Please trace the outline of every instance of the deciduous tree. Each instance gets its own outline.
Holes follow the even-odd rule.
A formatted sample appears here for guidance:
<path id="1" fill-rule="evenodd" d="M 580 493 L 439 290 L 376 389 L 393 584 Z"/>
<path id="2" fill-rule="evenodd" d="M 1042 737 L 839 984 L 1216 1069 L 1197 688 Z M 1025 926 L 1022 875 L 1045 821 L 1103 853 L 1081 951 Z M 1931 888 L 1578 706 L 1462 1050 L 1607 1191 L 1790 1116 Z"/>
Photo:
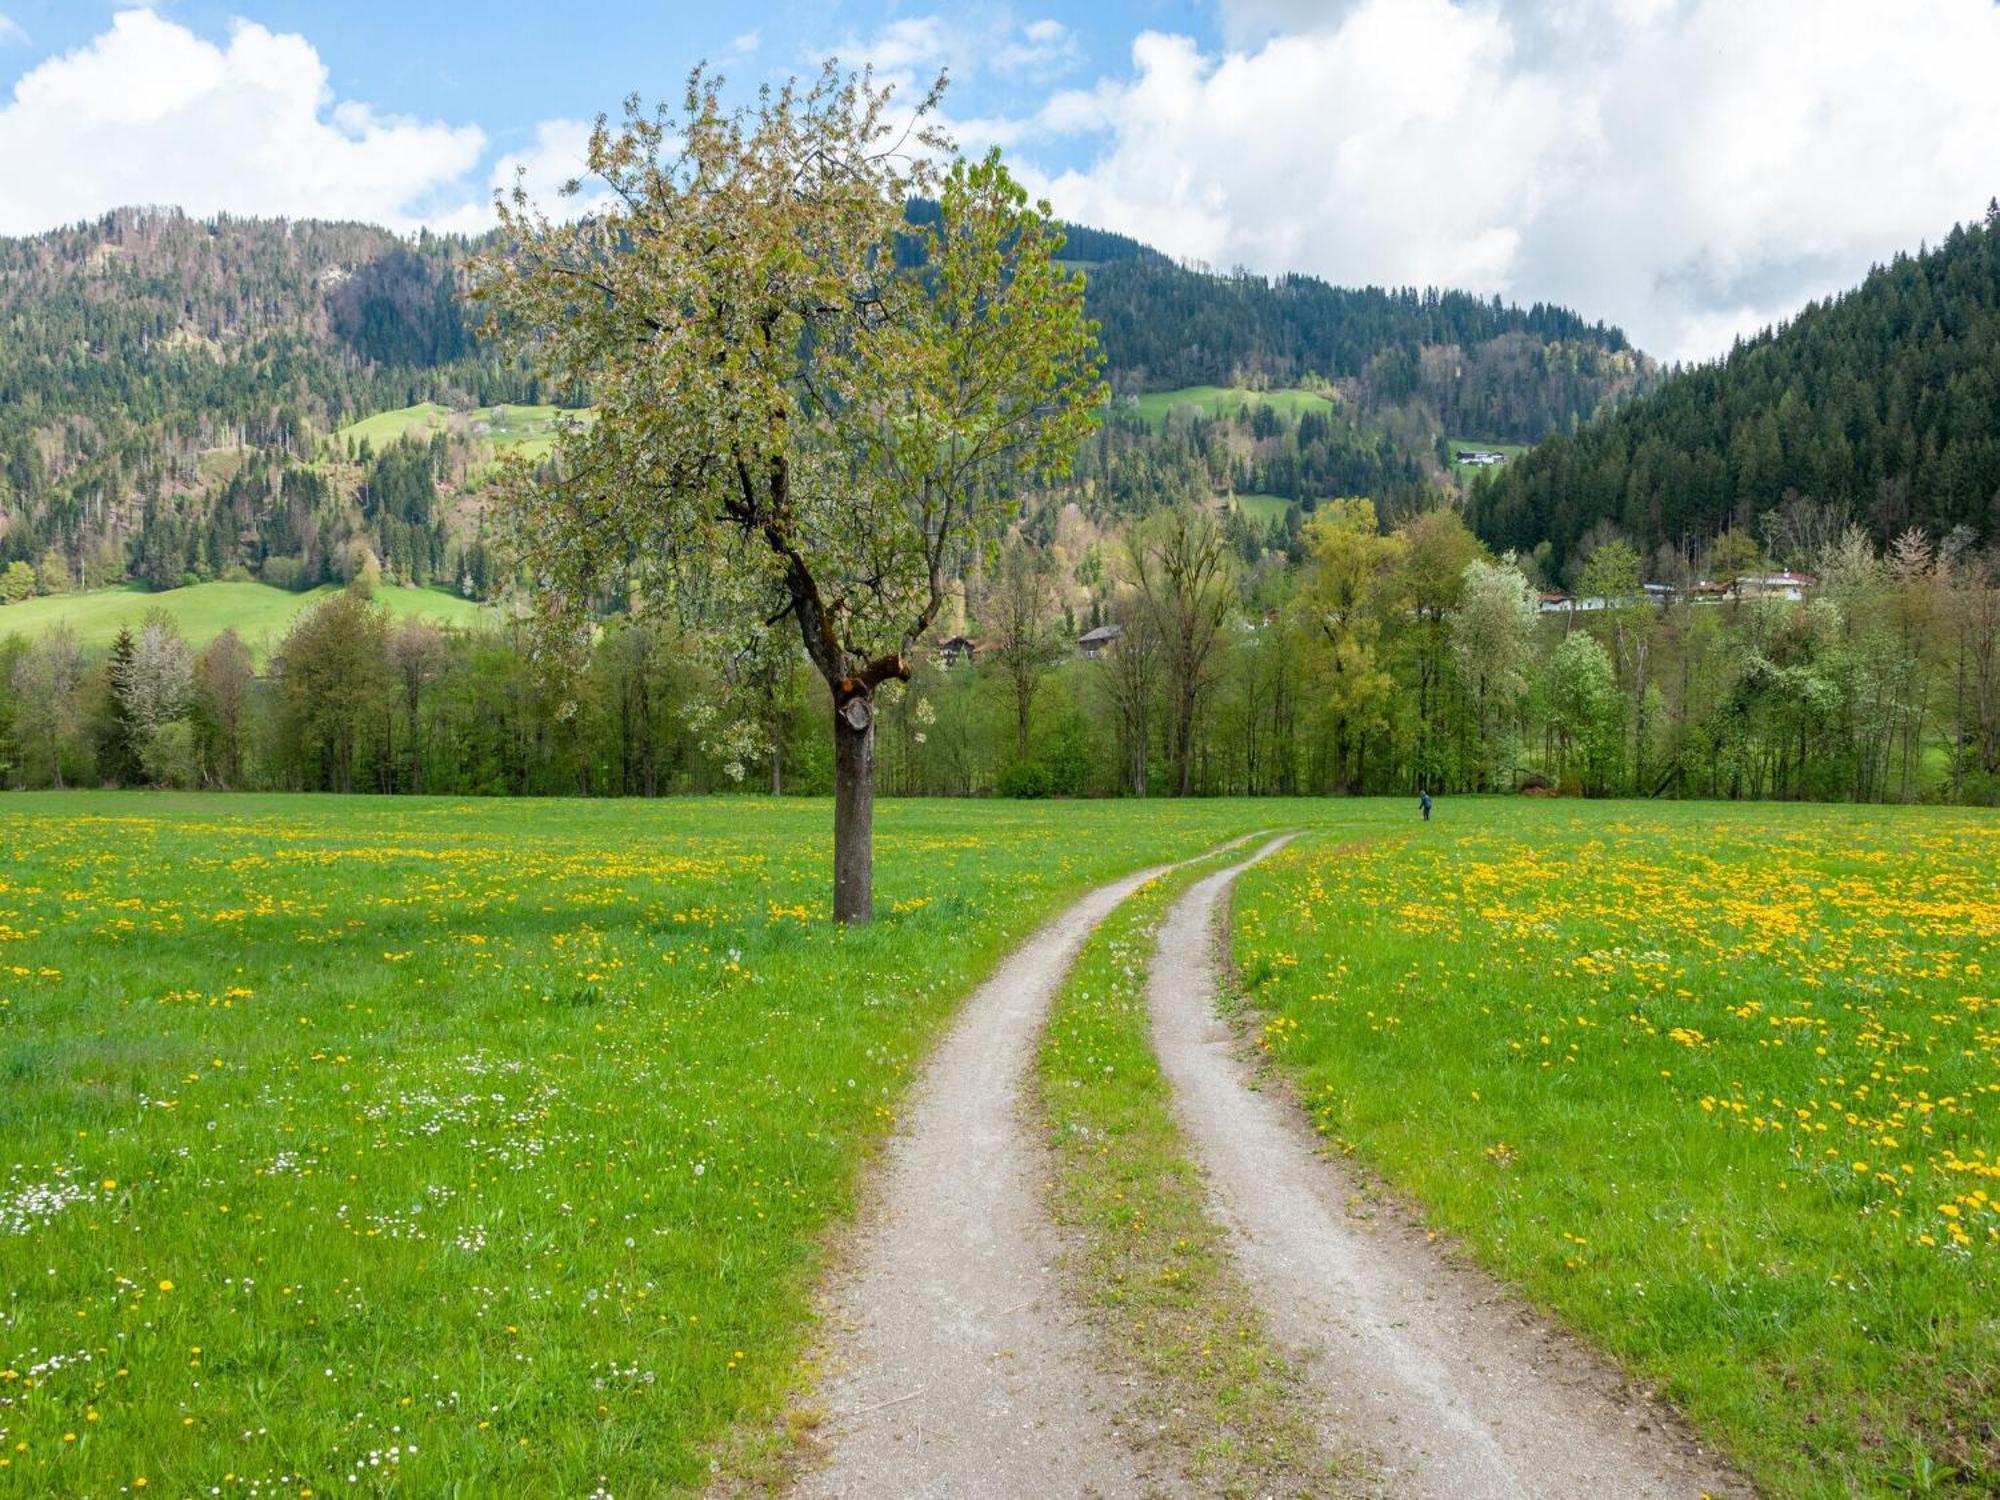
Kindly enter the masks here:
<path id="1" fill-rule="evenodd" d="M 829 693 L 835 751 L 834 916 L 845 923 L 871 918 L 876 690 L 912 675 L 914 646 L 930 629 L 969 548 L 1004 524 L 1018 479 L 1065 466 L 1103 399 L 1094 334 L 1083 314 L 1081 279 L 1056 261 L 1063 236 L 1043 205 L 1032 205 L 996 155 L 938 168 L 951 143 L 934 127 L 941 84 L 899 123 L 888 91 L 829 66 L 814 85 L 768 90 L 753 109 L 725 108 L 718 78 L 697 69 L 677 113 L 629 104 L 622 123 L 598 122 L 586 164 L 610 205 L 573 224 L 551 221 L 518 189 L 499 205 L 505 249 L 483 264 L 479 287 L 497 332 L 531 355 L 546 378 L 592 391 L 597 420 L 565 429 L 541 472 L 515 471 L 509 507 L 548 641 L 582 642 L 594 600 L 630 580 L 645 599 L 676 603 L 726 653 L 748 630 L 790 619 Z M 936 212 L 914 223 L 906 205 L 933 196 Z"/>

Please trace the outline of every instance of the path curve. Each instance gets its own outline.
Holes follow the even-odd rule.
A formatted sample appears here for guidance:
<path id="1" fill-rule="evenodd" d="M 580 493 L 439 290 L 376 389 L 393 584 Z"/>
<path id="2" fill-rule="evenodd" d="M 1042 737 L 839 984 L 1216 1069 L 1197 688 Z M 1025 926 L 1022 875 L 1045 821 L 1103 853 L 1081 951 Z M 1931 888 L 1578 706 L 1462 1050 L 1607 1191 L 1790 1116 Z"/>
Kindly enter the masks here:
<path id="1" fill-rule="evenodd" d="M 1040 1148 L 1020 1112 L 1023 1086 L 1050 1004 L 1092 929 L 1129 895 L 1173 865 L 1139 872 L 1092 891 L 1034 934 L 969 998 L 952 1030 L 930 1058 L 883 1164 L 849 1272 L 830 1291 L 830 1374 L 818 1396 L 828 1414 L 820 1435 L 830 1451 L 825 1464 L 799 1479 L 796 1495 L 857 1500 L 972 1496 L 1001 1500 L 1147 1496 L 1175 1490 L 1171 1475 L 1142 1473 L 1140 1456 L 1115 1432 L 1116 1400 L 1097 1375 L 1091 1337 L 1069 1306 L 1055 1266 L 1061 1245 L 1042 1205 Z"/>
<path id="2" fill-rule="evenodd" d="M 1627 1500 L 1752 1495 L 1662 1404 L 1631 1398 L 1619 1373 L 1475 1270 L 1447 1260 L 1412 1223 L 1363 1223 L 1346 1212 L 1360 1185 L 1320 1148 L 1301 1111 L 1278 1090 L 1261 1091 L 1214 1006 L 1219 980 L 1217 919 L 1236 876 L 1288 842 L 1280 837 L 1243 862 L 1199 881 L 1176 903 L 1161 927 L 1149 983 L 1154 1043 L 1192 1150 L 1208 1174 L 1213 1210 L 1228 1229 L 1235 1256 L 1278 1338 L 1301 1353 L 1333 1441 L 1372 1449 L 1388 1493 L 1431 1500 L 1536 1500 L 1599 1495 Z"/>

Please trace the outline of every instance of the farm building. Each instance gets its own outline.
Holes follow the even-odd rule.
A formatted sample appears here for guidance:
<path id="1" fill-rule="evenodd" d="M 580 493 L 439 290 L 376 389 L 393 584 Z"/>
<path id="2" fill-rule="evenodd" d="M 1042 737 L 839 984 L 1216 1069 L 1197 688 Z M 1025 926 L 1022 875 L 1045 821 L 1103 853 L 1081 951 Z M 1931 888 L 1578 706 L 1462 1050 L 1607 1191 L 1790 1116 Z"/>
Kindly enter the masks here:
<path id="1" fill-rule="evenodd" d="M 1096 657 L 1115 645 L 1122 636 L 1122 627 L 1116 624 L 1106 624 L 1083 633 L 1078 639 L 1078 648 L 1081 654 L 1087 657 Z"/>
<path id="2" fill-rule="evenodd" d="M 938 642 L 935 650 L 939 666 L 948 667 L 973 659 L 977 649 L 973 641 L 962 635 L 955 635 Z"/>

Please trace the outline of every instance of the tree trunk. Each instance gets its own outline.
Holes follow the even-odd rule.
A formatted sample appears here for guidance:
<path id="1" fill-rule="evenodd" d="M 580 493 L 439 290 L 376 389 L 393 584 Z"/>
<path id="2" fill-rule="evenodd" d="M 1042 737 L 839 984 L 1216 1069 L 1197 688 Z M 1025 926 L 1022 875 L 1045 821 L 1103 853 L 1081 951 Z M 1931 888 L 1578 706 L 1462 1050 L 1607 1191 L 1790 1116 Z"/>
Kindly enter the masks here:
<path id="1" fill-rule="evenodd" d="M 1180 706 L 1177 719 L 1178 794 L 1183 799 L 1192 795 L 1194 745 L 1193 740 L 1194 706 L 1191 695 Z"/>
<path id="2" fill-rule="evenodd" d="M 860 925 L 872 922 L 872 822 L 875 768 L 875 718 L 871 695 L 863 692 L 836 704 L 833 717 L 835 822 L 834 876 L 834 918 L 843 925 Z"/>

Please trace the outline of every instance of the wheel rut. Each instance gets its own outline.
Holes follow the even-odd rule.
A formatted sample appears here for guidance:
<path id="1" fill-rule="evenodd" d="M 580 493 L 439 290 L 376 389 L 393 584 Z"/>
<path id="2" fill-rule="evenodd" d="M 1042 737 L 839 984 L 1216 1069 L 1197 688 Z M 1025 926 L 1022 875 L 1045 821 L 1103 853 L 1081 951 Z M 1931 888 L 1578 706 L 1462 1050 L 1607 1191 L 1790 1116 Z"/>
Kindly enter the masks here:
<path id="1" fill-rule="evenodd" d="M 1339 1162 L 1323 1154 L 1302 1113 L 1281 1090 L 1261 1090 L 1230 1029 L 1217 1015 L 1219 916 L 1236 876 L 1286 843 L 1280 837 L 1235 866 L 1202 879 L 1175 903 L 1161 927 L 1148 987 L 1155 1047 L 1175 1097 L 1175 1112 L 1210 1183 L 1211 1205 L 1276 1337 L 1300 1355 L 1331 1441 L 1372 1451 L 1385 1493 L 1431 1500 L 1535 1500 L 1602 1495 L 1634 1500 L 1752 1495 L 1751 1488 L 1699 1444 L 1665 1404 L 1634 1396 L 1611 1363 L 1543 1320 L 1491 1279 L 1442 1255 L 1414 1221 L 1362 1221 L 1348 1209 L 1363 1187 Z"/>

